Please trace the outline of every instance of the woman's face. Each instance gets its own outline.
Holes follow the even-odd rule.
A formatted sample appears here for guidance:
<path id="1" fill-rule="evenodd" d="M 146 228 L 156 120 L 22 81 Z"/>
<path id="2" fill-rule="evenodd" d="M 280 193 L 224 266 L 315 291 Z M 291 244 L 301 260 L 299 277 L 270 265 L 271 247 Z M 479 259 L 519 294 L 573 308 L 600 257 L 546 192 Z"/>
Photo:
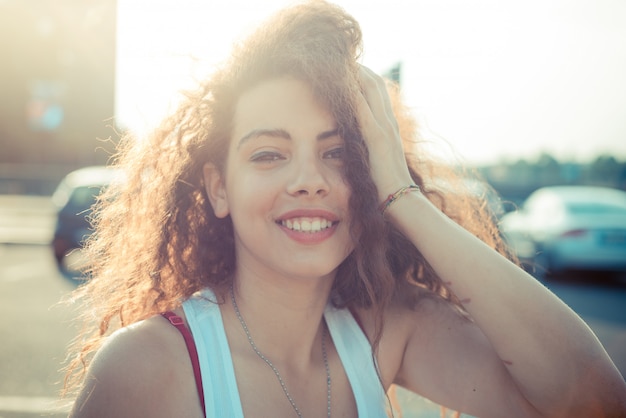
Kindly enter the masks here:
<path id="1" fill-rule="evenodd" d="M 315 100 L 307 84 L 290 77 L 267 80 L 250 89 L 240 97 L 235 110 L 233 128 L 224 176 L 218 181 L 206 179 L 216 216 L 223 217 L 230 214 L 234 228 L 238 272 L 244 269 L 260 274 L 281 275 L 286 278 L 309 278 L 331 275 L 353 249 L 349 233 L 349 217 L 348 202 L 350 191 L 342 175 L 344 141 L 338 134 L 335 118 Z M 212 178 L 217 177 L 214 169 Z"/>

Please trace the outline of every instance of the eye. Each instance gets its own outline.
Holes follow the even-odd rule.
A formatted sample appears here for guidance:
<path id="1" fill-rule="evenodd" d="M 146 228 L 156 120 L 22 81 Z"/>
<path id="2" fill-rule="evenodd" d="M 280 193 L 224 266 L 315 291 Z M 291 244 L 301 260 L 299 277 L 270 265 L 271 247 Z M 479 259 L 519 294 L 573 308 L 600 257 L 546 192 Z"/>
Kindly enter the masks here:
<path id="1" fill-rule="evenodd" d="M 252 157 L 251 155 L 250 161 L 255 162 L 271 162 L 285 159 L 285 157 L 279 153 L 278 152 L 268 151 L 264 151 L 253 154 Z"/>
<path id="2" fill-rule="evenodd" d="M 342 147 L 337 147 L 325 152 L 323 155 L 323 158 L 334 159 L 343 159 L 344 155 L 344 148 Z"/>

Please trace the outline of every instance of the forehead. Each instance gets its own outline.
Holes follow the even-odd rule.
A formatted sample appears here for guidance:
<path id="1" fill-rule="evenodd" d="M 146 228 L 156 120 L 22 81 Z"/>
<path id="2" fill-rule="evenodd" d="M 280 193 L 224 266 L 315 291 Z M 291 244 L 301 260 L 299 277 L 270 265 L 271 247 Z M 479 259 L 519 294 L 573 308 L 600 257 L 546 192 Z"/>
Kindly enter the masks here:
<path id="1" fill-rule="evenodd" d="M 335 128 L 336 123 L 334 118 L 328 110 L 317 100 L 308 84 L 292 77 L 282 77 L 262 82 L 244 92 L 237 101 L 233 121 L 233 138 L 239 138 L 254 129 L 283 129 L 295 133 L 309 131 L 320 132 Z"/>

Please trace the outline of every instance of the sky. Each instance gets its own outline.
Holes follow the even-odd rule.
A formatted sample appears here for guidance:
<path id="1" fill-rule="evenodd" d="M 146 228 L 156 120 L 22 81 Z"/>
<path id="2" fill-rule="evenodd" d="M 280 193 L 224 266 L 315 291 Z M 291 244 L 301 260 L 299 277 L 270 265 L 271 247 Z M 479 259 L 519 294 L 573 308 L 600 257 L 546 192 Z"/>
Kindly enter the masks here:
<path id="1" fill-rule="evenodd" d="M 382 74 L 398 63 L 402 63 L 402 89 L 404 97 L 420 124 L 423 136 L 443 158 L 477 165 L 537 158 L 542 153 L 549 153 L 563 161 L 587 162 L 602 154 L 626 161 L 626 2 L 622 0 L 349 0 L 338 3 L 360 22 L 364 37 L 364 54 L 361 63 Z M 175 108 L 181 90 L 193 87 L 196 80 L 210 73 L 212 66 L 226 58 L 234 41 L 244 36 L 274 11 L 291 3 L 285 0 L 118 0 L 118 30 L 116 112 L 117 123 L 141 134 L 154 127 L 163 116 Z"/>

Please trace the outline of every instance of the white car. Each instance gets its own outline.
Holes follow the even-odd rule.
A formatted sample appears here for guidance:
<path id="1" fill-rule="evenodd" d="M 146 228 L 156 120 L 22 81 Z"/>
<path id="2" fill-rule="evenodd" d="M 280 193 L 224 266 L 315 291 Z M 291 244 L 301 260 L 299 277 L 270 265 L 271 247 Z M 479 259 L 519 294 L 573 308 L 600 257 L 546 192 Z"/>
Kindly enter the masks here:
<path id="1" fill-rule="evenodd" d="M 611 188 L 587 186 L 555 186 L 540 188 L 531 194 L 520 209 L 502 216 L 500 224 L 503 235 L 524 266 L 530 271 L 547 275 L 555 275 L 567 270 L 608 271 L 626 271 L 626 192 Z"/>

